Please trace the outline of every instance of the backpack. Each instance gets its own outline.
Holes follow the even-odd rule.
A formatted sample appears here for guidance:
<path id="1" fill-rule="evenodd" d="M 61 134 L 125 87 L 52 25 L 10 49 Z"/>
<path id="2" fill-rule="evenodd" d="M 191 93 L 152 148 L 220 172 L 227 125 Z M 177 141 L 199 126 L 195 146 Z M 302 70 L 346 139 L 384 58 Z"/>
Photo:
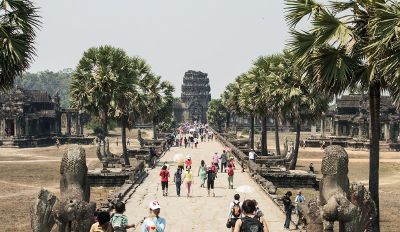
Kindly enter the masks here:
<path id="1" fill-rule="evenodd" d="M 111 219 L 111 223 L 114 230 L 114 232 L 125 232 L 127 231 L 125 227 L 125 221 L 127 220 L 125 216 L 124 215 L 114 214 Z"/>
<path id="2" fill-rule="evenodd" d="M 241 216 L 241 211 L 240 202 L 233 202 L 234 204 L 232 208 L 232 212 L 231 213 L 233 217 L 237 218 Z"/>
<path id="3" fill-rule="evenodd" d="M 234 174 L 233 168 L 229 168 L 228 171 L 228 176 L 233 176 Z"/>
<path id="4" fill-rule="evenodd" d="M 242 222 L 240 230 L 242 232 L 262 232 L 263 230 L 263 225 L 260 221 L 259 217 L 257 216 L 256 216 L 252 218 L 248 217 L 241 218 Z"/>

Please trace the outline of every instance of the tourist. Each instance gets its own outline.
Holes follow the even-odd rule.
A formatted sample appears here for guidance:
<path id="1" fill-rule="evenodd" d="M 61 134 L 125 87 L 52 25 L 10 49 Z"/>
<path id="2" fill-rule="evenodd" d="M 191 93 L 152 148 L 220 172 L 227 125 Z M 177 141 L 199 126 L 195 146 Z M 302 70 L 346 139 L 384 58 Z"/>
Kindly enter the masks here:
<path id="1" fill-rule="evenodd" d="M 284 206 L 285 215 L 286 217 L 284 225 L 284 229 L 290 230 L 289 229 L 291 228 L 289 228 L 291 220 L 291 217 L 292 211 L 294 207 L 290 198 L 292 196 L 292 192 L 290 191 L 288 191 L 284 196 L 282 199 Z"/>
<path id="2" fill-rule="evenodd" d="M 235 194 L 234 197 L 234 201 L 230 202 L 229 209 L 229 214 L 228 221 L 229 225 L 232 229 L 233 232 L 235 227 L 236 222 L 242 215 L 242 204 L 240 201 L 240 196 L 239 194 Z"/>
<path id="3" fill-rule="evenodd" d="M 189 167 L 184 174 L 184 179 L 186 184 L 187 192 L 187 197 L 190 197 L 191 186 L 193 181 L 193 175 L 191 171 L 191 168 Z"/>
<path id="4" fill-rule="evenodd" d="M 229 189 L 233 189 L 233 182 L 234 170 L 231 164 L 229 164 L 228 167 L 228 181 Z"/>
<path id="5" fill-rule="evenodd" d="M 130 146 L 130 138 L 128 136 L 127 141 L 127 146 Z"/>
<path id="6" fill-rule="evenodd" d="M 255 153 L 254 149 L 251 149 L 249 153 L 249 160 L 253 161 L 254 163 L 256 159 L 256 151 Z"/>
<path id="7" fill-rule="evenodd" d="M 191 170 L 192 161 L 190 156 L 189 155 L 185 158 L 187 158 L 185 162 L 186 168 L 186 169 L 190 168 Z"/>
<path id="8" fill-rule="evenodd" d="M 309 168 L 309 173 L 314 174 L 315 172 L 313 165 L 313 163 L 310 163 Z"/>
<path id="9" fill-rule="evenodd" d="M 300 207 L 299 204 L 301 204 L 305 202 L 305 198 L 302 194 L 300 190 L 296 196 L 295 201 L 295 212 L 298 216 L 298 220 L 296 224 L 296 228 L 298 228 L 298 227 L 301 223 L 301 218 L 299 212 L 300 211 L 299 208 Z"/>
<path id="10" fill-rule="evenodd" d="M 202 159 L 201 164 L 198 171 L 198 175 L 200 178 L 201 185 L 200 187 L 204 188 L 205 180 L 207 179 L 206 175 L 207 171 L 207 169 L 204 159 L 203 161 Z"/>
<path id="11" fill-rule="evenodd" d="M 142 232 L 164 232 L 166 227 L 166 220 L 163 218 L 159 216 L 161 207 L 160 206 L 159 202 L 157 200 L 153 200 L 155 201 L 150 202 L 149 206 L 150 214 L 143 222 L 142 228 Z"/>
<path id="12" fill-rule="evenodd" d="M 116 141 L 116 146 L 120 145 L 119 144 L 119 138 L 117 136 Z"/>
<path id="13" fill-rule="evenodd" d="M 229 163 L 235 170 L 235 161 L 233 156 L 230 156 L 229 159 Z"/>
<path id="14" fill-rule="evenodd" d="M 90 231 L 91 232 L 113 232 L 113 230 L 112 226 L 110 222 L 110 215 L 108 212 L 102 211 L 98 213 L 97 218 L 97 222 L 92 225 Z"/>
<path id="15" fill-rule="evenodd" d="M 122 202 L 117 202 L 115 206 L 115 213 L 111 218 L 111 223 L 114 230 L 114 232 L 126 232 L 127 229 L 131 228 L 135 228 L 135 225 L 133 224 L 128 224 L 128 220 L 127 216 L 123 214 L 125 211 L 125 204 Z"/>
<path id="16" fill-rule="evenodd" d="M 195 138 L 194 139 L 195 148 L 197 148 L 198 144 L 198 138 L 197 137 Z"/>
<path id="17" fill-rule="evenodd" d="M 188 140 L 186 136 L 184 139 L 184 144 L 186 149 L 188 145 Z"/>
<path id="18" fill-rule="evenodd" d="M 163 196 L 167 196 L 168 194 L 168 179 L 170 175 L 168 170 L 167 169 L 167 165 L 164 164 L 162 168 L 162 170 L 161 170 L 159 175 L 161 176 L 161 183 L 163 194 Z"/>
<path id="19" fill-rule="evenodd" d="M 212 158 L 213 159 L 213 163 L 216 168 L 219 169 L 219 158 L 221 157 L 219 157 L 217 152 L 216 151 Z"/>
<path id="20" fill-rule="evenodd" d="M 56 142 L 56 146 L 58 150 L 60 146 L 60 141 L 57 137 Z"/>
<path id="21" fill-rule="evenodd" d="M 258 217 L 256 214 L 256 201 L 247 199 L 242 204 L 242 212 L 244 217 L 239 218 L 236 222 L 234 230 L 234 232 L 249 231 L 258 231 L 269 232 L 267 222 L 264 217 Z"/>
<path id="22" fill-rule="evenodd" d="M 228 157 L 226 152 L 224 149 L 223 152 L 220 157 L 221 161 L 221 172 L 224 172 L 224 168 L 226 169 L 227 166 Z M 225 173 L 226 171 L 225 169 Z"/>
<path id="23" fill-rule="evenodd" d="M 211 190 L 214 197 L 215 197 L 214 187 L 214 183 L 216 176 L 217 170 L 213 163 L 212 163 L 210 167 L 207 170 L 207 184 L 208 196 L 210 196 L 210 195 Z"/>
<path id="24" fill-rule="evenodd" d="M 181 172 L 183 172 L 184 168 L 184 163 L 185 163 L 183 158 L 180 158 L 177 162 L 177 166 L 179 170 L 180 168 Z"/>
<path id="25" fill-rule="evenodd" d="M 192 148 L 193 150 L 194 146 L 194 139 L 193 135 L 190 135 L 189 139 L 190 143 L 190 148 Z"/>
<path id="26" fill-rule="evenodd" d="M 180 197 L 180 193 L 182 181 L 182 174 L 183 166 L 182 169 L 178 167 L 178 168 L 174 175 L 174 180 L 176 187 L 176 192 L 178 197 Z"/>

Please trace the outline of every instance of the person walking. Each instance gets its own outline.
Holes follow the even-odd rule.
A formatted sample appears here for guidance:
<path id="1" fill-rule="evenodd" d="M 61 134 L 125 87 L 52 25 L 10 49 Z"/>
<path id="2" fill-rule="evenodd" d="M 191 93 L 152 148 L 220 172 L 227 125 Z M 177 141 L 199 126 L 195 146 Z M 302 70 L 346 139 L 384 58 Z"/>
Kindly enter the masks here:
<path id="1" fill-rule="evenodd" d="M 166 220 L 163 218 L 159 216 L 161 207 L 160 206 L 159 202 L 156 200 L 154 200 L 150 202 L 149 207 L 150 214 L 143 222 L 142 228 L 141 232 L 164 232 L 166 227 Z"/>
<path id="2" fill-rule="evenodd" d="M 186 136 L 184 139 L 184 144 L 186 149 L 188 145 L 188 140 Z"/>
<path id="3" fill-rule="evenodd" d="M 249 153 L 249 160 L 253 161 L 254 163 L 256 159 L 256 151 L 255 153 L 254 149 L 251 149 Z"/>
<path id="4" fill-rule="evenodd" d="M 223 150 L 223 152 L 220 157 L 221 161 L 221 172 L 224 172 L 224 167 L 225 169 L 225 173 L 226 171 L 226 169 L 228 160 L 228 156 L 225 150 Z"/>
<path id="5" fill-rule="evenodd" d="M 207 184 L 208 196 L 210 196 L 210 192 L 212 191 L 212 195 L 215 197 L 214 187 L 214 183 L 216 176 L 217 170 L 213 163 L 212 163 L 210 167 L 207 170 Z"/>
<path id="6" fill-rule="evenodd" d="M 267 222 L 264 217 L 261 217 L 257 216 L 256 211 L 256 204 L 255 200 L 250 200 L 248 199 L 243 202 L 242 206 L 242 210 L 243 216 L 237 220 L 234 228 L 234 232 L 251 231 L 256 231 L 269 232 L 268 226 Z"/>
<path id="7" fill-rule="evenodd" d="M 130 228 L 135 228 L 135 225 L 133 224 L 128 224 L 128 219 L 126 215 L 124 215 L 125 210 L 125 204 L 122 202 L 117 202 L 115 206 L 115 213 L 111 218 L 111 223 L 114 230 L 114 232 L 125 232 Z"/>
<path id="8" fill-rule="evenodd" d="M 203 161 L 202 159 L 201 164 L 198 171 L 198 175 L 200 178 L 200 183 L 201 183 L 200 187 L 204 188 L 205 181 L 207 178 L 207 169 L 204 159 Z"/>
<path id="9" fill-rule="evenodd" d="M 183 167 L 182 169 L 178 167 L 177 170 L 174 175 L 174 180 L 176 187 L 176 192 L 178 197 L 180 197 L 180 193 L 182 182 L 182 173 Z"/>
<path id="10" fill-rule="evenodd" d="M 228 186 L 229 189 L 233 189 L 233 182 L 234 170 L 231 164 L 229 164 L 228 167 L 228 184 L 229 188 Z"/>
<path id="11" fill-rule="evenodd" d="M 217 169 L 218 171 L 219 169 L 219 158 L 221 157 L 219 157 L 217 152 L 216 151 L 212 158 L 213 159 L 213 163 L 214 165 Z"/>
<path id="12" fill-rule="evenodd" d="M 192 162 L 191 158 L 192 157 L 188 155 L 186 158 L 187 158 L 185 162 L 186 167 L 186 171 L 189 167 L 191 169 Z"/>
<path id="13" fill-rule="evenodd" d="M 229 209 L 229 213 L 228 222 L 226 222 L 230 224 L 228 224 L 231 228 L 232 232 L 234 231 L 235 226 L 236 222 L 242 215 L 242 204 L 240 201 L 240 196 L 239 194 L 235 194 L 234 197 L 234 201 L 230 202 Z"/>
<path id="14" fill-rule="evenodd" d="M 292 202 L 290 198 L 292 196 L 292 192 L 290 191 L 286 192 L 286 193 L 282 199 L 284 206 L 285 215 L 286 217 L 284 225 L 284 229 L 289 230 L 290 230 L 290 226 L 291 218 L 292 211 L 294 207 L 293 208 Z"/>
<path id="15" fill-rule="evenodd" d="M 168 194 L 168 179 L 170 175 L 168 170 L 166 169 L 168 168 L 167 165 L 164 164 L 162 168 L 162 170 L 161 170 L 159 175 L 161 176 L 161 183 L 163 194 L 163 196 L 167 196 Z"/>
<path id="16" fill-rule="evenodd" d="M 190 197 L 191 187 L 193 180 L 193 175 L 191 171 L 191 170 L 190 166 L 189 169 L 188 167 L 184 174 L 184 180 L 186 185 L 187 191 L 187 197 Z"/>
<path id="17" fill-rule="evenodd" d="M 295 201 L 295 213 L 297 214 L 298 218 L 296 225 L 296 230 L 301 224 L 301 217 L 299 211 L 300 211 L 299 208 L 300 206 L 299 205 L 303 204 L 305 202 L 305 198 L 302 194 L 300 190 L 296 196 Z"/>

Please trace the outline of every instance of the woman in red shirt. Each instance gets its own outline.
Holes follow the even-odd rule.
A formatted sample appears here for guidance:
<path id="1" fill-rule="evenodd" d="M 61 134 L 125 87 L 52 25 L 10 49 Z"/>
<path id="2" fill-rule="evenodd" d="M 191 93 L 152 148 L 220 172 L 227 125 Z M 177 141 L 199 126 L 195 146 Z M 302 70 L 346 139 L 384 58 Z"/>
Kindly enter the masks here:
<path id="1" fill-rule="evenodd" d="M 166 165 L 165 164 L 162 168 L 162 170 L 160 172 L 161 179 L 161 183 L 163 194 L 163 196 L 167 196 L 168 194 L 168 179 L 170 175 Z"/>
<path id="2" fill-rule="evenodd" d="M 186 167 L 186 171 L 189 167 L 191 170 L 192 161 L 190 156 L 187 156 L 187 160 L 185 161 Z"/>

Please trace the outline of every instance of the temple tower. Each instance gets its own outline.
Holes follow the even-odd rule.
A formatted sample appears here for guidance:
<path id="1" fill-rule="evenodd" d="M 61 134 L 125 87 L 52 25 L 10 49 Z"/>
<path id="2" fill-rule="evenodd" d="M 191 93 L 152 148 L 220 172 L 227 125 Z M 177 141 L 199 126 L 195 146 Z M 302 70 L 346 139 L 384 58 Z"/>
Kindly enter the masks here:
<path id="1" fill-rule="evenodd" d="M 184 121 L 191 122 L 195 121 L 199 122 L 206 123 L 207 119 L 206 115 L 208 108 L 208 104 L 211 99 L 209 79 L 208 74 L 198 71 L 189 70 L 185 74 L 183 79 L 183 83 L 181 88 L 181 99 L 182 115 L 178 121 Z"/>

